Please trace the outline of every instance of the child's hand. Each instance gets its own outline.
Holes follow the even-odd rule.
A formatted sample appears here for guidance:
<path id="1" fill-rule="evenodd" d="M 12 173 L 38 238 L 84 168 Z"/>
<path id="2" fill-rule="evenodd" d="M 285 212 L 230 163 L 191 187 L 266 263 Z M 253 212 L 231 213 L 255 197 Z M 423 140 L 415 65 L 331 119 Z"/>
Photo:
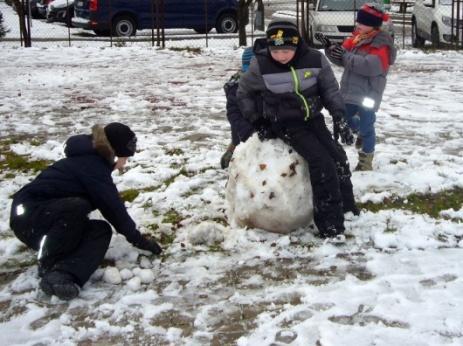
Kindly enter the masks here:
<path id="1" fill-rule="evenodd" d="M 317 32 L 314 36 L 325 48 L 329 48 L 332 44 L 331 42 L 324 34 Z"/>
<path id="2" fill-rule="evenodd" d="M 330 51 L 329 53 L 331 57 L 335 60 L 342 61 L 344 55 L 346 51 L 341 45 L 335 45 Z"/>
<path id="3" fill-rule="evenodd" d="M 142 250 L 146 250 L 151 252 L 156 255 L 157 255 L 161 254 L 162 250 L 162 249 L 156 241 L 152 236 L 147 234 L 143 234 L 140 242 L 134 245 L 138 248 Z"/>
<path id="4" fill-rule="evenodd" d="M 341 142 L 348 145 L 352 145 L 354 141 L 354 137 L 352 131 L 346 121 L 342 117 L 338 117 L 340 118 L 333 119 L 333 127 L 334 137 L 336 141 L 340 138 L 341 138 Z"/>

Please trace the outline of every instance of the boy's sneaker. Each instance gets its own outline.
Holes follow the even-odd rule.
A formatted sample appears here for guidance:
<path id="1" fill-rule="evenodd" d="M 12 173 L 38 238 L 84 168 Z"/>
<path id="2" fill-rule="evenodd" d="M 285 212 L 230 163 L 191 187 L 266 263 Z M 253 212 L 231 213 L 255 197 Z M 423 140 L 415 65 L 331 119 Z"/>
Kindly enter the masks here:
<path id="1" fill-rule="evenodd" d="M 51 296 L 54 295 L 63 300 L 70 300 L 78 296 L 79 292 L 79 287 L 74 281 L 73 276 L 69 273 L 57 271 L 52 271 L 45 274 L 44 275 L 40 283 L 40 287 L 46 294 Z"/>

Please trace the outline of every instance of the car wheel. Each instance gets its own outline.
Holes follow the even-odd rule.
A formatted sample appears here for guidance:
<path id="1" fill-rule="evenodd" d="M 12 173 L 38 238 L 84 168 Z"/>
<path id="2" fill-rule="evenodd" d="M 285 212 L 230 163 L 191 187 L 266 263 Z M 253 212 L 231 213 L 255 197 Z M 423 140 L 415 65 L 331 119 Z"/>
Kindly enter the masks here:
<path id="1" fill-rule="evenodd" d="M 412 23 L 412 43 L 413 47 L 418 48 L 422 48 L 424 45 L 425 41 L 426 40 L 419 36 L 419 35 L 417 31 L 417 27 L 416 22 L 413 18 Z"/>
<path id="2" fill-rule="evenodd" d="M 431 33 L 431 37 L 432 47 L 436 49 L 440 48 L 440 39 L 439 30 L 435 24 L 432 26 Z"/>
<path id="3" fill-rule="evenodd" d="M 238 24 L 236 16 L 233 14 L 227 13 L 220 16 L 217 21 L 216 29 L 218 33 L 234 33 L 238 31 Z"/>
<path id="4" fill-rule="evenodd" d="M 112 29 L 113 35 L 118 36 L 124 36 L 126 37 L 135 35 L 136 29 L 135 21 L 132 17 L 123 15 L 125 16 L 120 16 L 115 18 L 113 21 Z"/>

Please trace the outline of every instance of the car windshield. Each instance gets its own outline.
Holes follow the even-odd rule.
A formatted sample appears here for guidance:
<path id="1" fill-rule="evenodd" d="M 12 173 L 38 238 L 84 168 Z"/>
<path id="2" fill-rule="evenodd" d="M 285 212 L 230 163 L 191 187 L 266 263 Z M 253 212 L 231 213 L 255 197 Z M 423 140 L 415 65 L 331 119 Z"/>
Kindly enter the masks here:
<path id="1" fill-rule="evenodd" d="M 319 2 L 318 11 L 351 11 L 355 10 L 359 10 L 362 5 L 366 3 L 376 3 L 376 1 L 362 0 L 320 0 Z M 450 1 L 452 0 L 444 0 L 446 1 Z"/>

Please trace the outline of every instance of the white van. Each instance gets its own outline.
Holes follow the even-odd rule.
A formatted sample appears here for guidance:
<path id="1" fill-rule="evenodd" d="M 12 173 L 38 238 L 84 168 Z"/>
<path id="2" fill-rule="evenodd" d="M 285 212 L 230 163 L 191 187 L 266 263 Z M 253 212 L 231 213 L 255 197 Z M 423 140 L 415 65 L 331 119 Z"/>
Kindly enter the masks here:
<path id="1" fill-rule="evenodd" d="M 384 8 L 383 0 L 317 0 L 314 7 L 311 6 L 309 13 L 309 44 L 319 46 L 322 44 L 314 38 L 315 33 L 321 33 L 327 37 L 333 42 L 341 42 L 353 32 L 355 25 L 357 11 L 366 3 L 372 3 L 377 4 L 379 8 Z M 388 22 L 383 22 L 383 26 L 394 38 L 393 24 L 390 18 Z"/>
<path id="2" fill-rule="evenodd" d="M 457 18 L 460 18 L 459 33 L 458 37 L 460 42 L 463 40 L 463 4 L 460 8 L 460 15 L 457 11 L 458 8 L 456 0 L 454 3 L 453 20 L 453 40 L 452 37 L 452 0 L 416 0 L 412 15 L 412 42 L 414 47 L 423 47 L 426 40 L 431 41 L 433 47 L 438 48 L 444 44 L 449 44 L 455 41 L 457 34 Z"/>

